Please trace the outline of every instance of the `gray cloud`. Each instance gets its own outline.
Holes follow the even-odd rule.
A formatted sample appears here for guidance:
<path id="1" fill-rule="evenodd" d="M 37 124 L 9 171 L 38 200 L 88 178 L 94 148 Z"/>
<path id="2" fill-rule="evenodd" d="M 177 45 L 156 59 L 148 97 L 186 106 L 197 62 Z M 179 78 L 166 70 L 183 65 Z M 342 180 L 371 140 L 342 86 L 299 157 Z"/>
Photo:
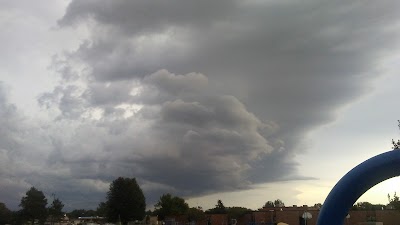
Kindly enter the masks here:
<path id="1" fill-rule="evenodd" d="M 57 120 L 39 125 L 26 125 L 33 131 L 39 126 L 43 132 L 39 139 L 43 141 L 46 150 L 42 153 L 45 157 L 27 165 L 35 166 L 30 180 L 13 180 L 22 187 L 39 182 L 50 183 L 66 197 L 74 196 L 68 204 L 79 204 L 77 192 L 87 194 L 87 201 L 95 202 L 104 192 L 108 183 L 117 176 L 136 176 L 143 186 L 150 202 L 154 202 L 160 194 L 167 191 L 186 196 L 197 196 L 210 193 L 247 188 L 253 184 L 296 179 L 311 179 L 297 174 L 296 155 L 303 150 L 302 144 L 308 132 L 335 119 L 336 111 L 363 94 L 370 88 L 369 84 L 378 74 L 380 62 L 398 47 L 398 2 L 392 1 L 344 4 L 337 1 L 271 1 L 267 2 L 253 1 L 117 1 L 72 1 L 59 22 L 61 28 L 87 22 L 90 32 L 90 38 L 83 42 L 77 50 L 66 55 L 66 64 L 54 61 L 54 67 L 63 80 L 52 92 L 44 93 L 39 97 L 39 103 L 58 114 Z M 32 140 L 29 135 L 14 134 L 12 129 L 5 131 L 4 146 L 16 145 L 14 136 Z M 36 144 L 26 141 L 18 158 L 22 162 L 28 162 L 26 152 L 22 150 Z M 17 110 L 4 102 L 2 110 L 11 119 Z M 45 166 L 37 166 L 44 161 L 54 172 L 47 175 Z M 1 160 L 6 160 L 10 151 L 3 151 Z M 15 119 L 11 127 L 18 123 Z"/>

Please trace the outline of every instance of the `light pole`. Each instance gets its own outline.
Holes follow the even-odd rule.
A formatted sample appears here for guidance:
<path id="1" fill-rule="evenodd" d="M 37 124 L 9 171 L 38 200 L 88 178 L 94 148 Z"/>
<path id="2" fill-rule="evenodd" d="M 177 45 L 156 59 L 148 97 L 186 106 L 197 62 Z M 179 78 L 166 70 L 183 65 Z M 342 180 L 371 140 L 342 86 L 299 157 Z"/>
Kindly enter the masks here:
<path id="1" fill-rule="evenodd" d="M 304 218 L 305 225 L 307 225 L 307 219 L 311 219 L 312 218 L 312 214 L 306 211 L 305 211 L 302 216 L 303 220 Z"/>

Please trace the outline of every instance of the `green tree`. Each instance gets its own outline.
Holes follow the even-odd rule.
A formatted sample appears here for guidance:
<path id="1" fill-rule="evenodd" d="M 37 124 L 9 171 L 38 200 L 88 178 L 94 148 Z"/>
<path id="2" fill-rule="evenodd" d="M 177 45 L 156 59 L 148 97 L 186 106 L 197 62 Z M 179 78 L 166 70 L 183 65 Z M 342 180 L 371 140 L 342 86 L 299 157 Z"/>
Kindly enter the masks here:
<path id="1" fill-rule="evenodd" d="M 0 202 L 0 224 L 7 224 L 11 223 L 12 219 L 12 214 L 11 210 L 8 209 L 4 203 Z"/>
<path id="2" fill-rule="evenodd" d="M 270 208 L 275 207 L 274 202 L 272 201 L 267 201 L 264 205 L 263 207 L 266 208 Z"/>
<path id="3" fill-rule="evenodd" d="M 205 218 L 205 214 L 204 212 L 201 208 L 191 207 L 193 208 L 189 208 L 188 213 L 187 212 L 189 222 L 193 221 L 197 222 L 198 221 L 204 221 L 206 217 Z"/>
<path id="4" fill-rule="evenodd" d="M 274 206 L 277 207 L 284 207 L 285 206 L 284 202 L 280 199 L 276 199 L 274 202 Z"/>
<path id="5" fill-rule="evenodd" d="M 137 183 L 135 178 L 127 178 L 119 177 L 110 184 L 110 188 L 107 194 L 107 217 L 109 221 L 114 222 L 120 221 L 125 225 L 128 221 L 141 220 L 144 218 L 146 205 L 144 195 L 142 190 Z"/>
<path id="6" fill-rule="evenodd" d="M 208 214 L 225 214 L 227 213 L 226 208 L 221 200 L 218 200 L 216 206 L 215 204 L 215 208 L 210 209 L 205 212 Z"/>
<path id="7" fill-rule="evenodd" d="M 315 206 L 313 207 L 318 208 L 322 208 L 322 204 L 321 203 L 317 203 L 313 205 Z"/>
<path id="8" fill-rule="evenodd" d="M 44 224 L 45 221 L 47 217 L 47 210 L 46 206 L 47 204 L 47 200 L 44 195 L 42 191 L 40 191 L 33 187 L 32 187 L 26 192 L 26 196 L 22 197 L 20 205 L 21 208 L 22 206 L 22 210 L 21 212 L 24 219 L 31 222 L 32 224 L 33 225 L 36 219 L 37 221 L 38 219 L 39 224 Z"/>
<path id="9" fill-rule="evenodd" d="M 226 210 L 229 218 L 232 219 L 237 219 L 248 213 L 249 213 L 253 210 L 242 207 L 227 207 Z"/>
<path id="10" fill-rule="evenodd" d="M 12 214 L 11 224 L 16 225 L 22 225 L 24 223 L 22 214 L 22 210 L 17 210 L 19 211 L 13 211 Z"/>
<path id="11" fill-rule="evenodd" d="M 51 221 L 54 222 L 58 222 L 63 217 L 64 213 L 62 210 L 64 206 L 60 199 L 56 198 L 55 197 L 51 205 L 48 210 L 48 212 L 51 217 Z"/>
<path id="12" fill-rule="evenodd" d="M 104 202 L 100 202 L 96 210 L 96 212 L 97 216 L 104 217 L 108 216 L 107 215 L 107 204 Z"/>
<path id="13" fill-rule="evenodd" d="M 264 205 L 263 207 L 267 208 L 278 207 L 284 207 L 285 205 L 283 201 L 279 199 L 274 200 L 276 201 L 267 201 Z"/>
<path id="14" fill-rule="evenodd" d="M 395 192 L 393 197 L 392 199 L 388 193 L 388 196 L 389 204 L 387 205 L 395 209 L 400 210 L 400 201 L 399 197 L 398 197 L 396 192 Z"/>
<path id="15" fill-rule="evenodd" d="M 369 202 L 358 202 L 350 209 L 354 210 L 367 211 L 372 210 L 370 211 L 377 210 L 381 210 L 386 208 L 386 206 L 382 204 L 373 204 Z"/>
<path id="16" fill-rule="evenodd" d="M 168 193 L 169 194 L 163 194 L 155 205 L 155 209 L 154 214 L 158 215 L 161 219 L 165 219 L 166 216 L 170 216 L 183 215 L 187 214 L 189 207 L 187 203 L 186 203 L 184 199 L 176 196 L 172 196 L 172 195 Z"/>

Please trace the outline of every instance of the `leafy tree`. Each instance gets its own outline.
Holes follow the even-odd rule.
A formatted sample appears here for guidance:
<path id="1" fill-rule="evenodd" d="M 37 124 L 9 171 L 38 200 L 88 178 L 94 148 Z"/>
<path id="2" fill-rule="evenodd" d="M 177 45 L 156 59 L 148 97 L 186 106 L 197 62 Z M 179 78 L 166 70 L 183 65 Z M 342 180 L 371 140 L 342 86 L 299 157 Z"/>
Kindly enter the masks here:
<path id="1" fill-rule="evenodd" d="M 363 211 L 368 210 L 372 210 L 370 211 L 377 210 L 382 210 L 382 208 L 386 208 L 386 206 L 381 204 L 374 204 L 367 202 L 359 202 L 352 206 L 354 207 L 350 208 L 353 210 L 361 210 L 359 211 L 365 210 Z"/>
<path id="2" fill-rule="evenodd" d="M 395 191 L 393 198 L 392 199 L 388 193 L 388 197 L 389 203 L 388 205 L 395 209 L 400 210 L 400 200 Z"/>
<path id="3" fill-rule="evenodd" d="M 22 206 L 22 210 L 21 212 L 24 219 L 32 222 L 32 225 L 34 224 L 35 220 L 38 220 L 40 224 L 44 224 L 45 221 L 47 217 L 47 210 L 46 206 L 47 204 L 47 200 L 44 195 L 42 191 L 40 191 L 33 187 L 32 187 L 26 192 L 26 196 L 22 197 L 20 205 L 21 208 Z"/>
<path id="4" fill-rule="evenodd" d="M 224 205 L 221 200 L 218 200 L 217 205 L 215 205 L 215 208 L 210 209 L 206 211 L 206 213 L 211 214 L 223 214 L 227 213 L 226 209 Z"/>
<path id="5" fill-rule="evenodd" d="M 104 202 L 100 202 L 96 210 L 96 212 L 97 216 L 104 217 L 108 216 L 107 215 L 107 204 Z"/>
<path id="6" fill-rule="evenodd" d="M 227 208 L 226 209 L 227 213 L 229 218 L 232 219 L 237 219 L 248 213 L 252 211 L 253 210 L 242 207 L 229 207 Z"/>
<path id="7" fill-rule="evenodd" d="M 145 199 L 143 192 L 140 187 L 137 183 L 135 178 L 127 178 L 119 177 L 110 184 L 110 188 L 107 194 L 107 217 L 109 221 L 114 222 L 120 221 L 125 225 L 128 221 L 141 220 L 145 217 L 145 210 L 146 206 Z"/>
<path id="8" fill-rule="evenodd" d="M 322 204 L 321 203 L 317 203 L 313 205 L 315 206 L 313 207 L 318 208 L 322 208 Z"/>
<path id="9" fill-rule="evenodd" d="M 285 205 L 283 201 L 279 199 L 274 200 L 276 201 L 267 201 L 264 205 L 263 207 L 267 208 L 276 207 L 284 207 Z"/>
<path id="10" fill-rule="evenodd" d="M 19 211 L 13 211 L 12 213 L 11 224 L 16 225 L 22 225 L 24 223 L 22 214 L 22 210 L 17 210 Z"/>
<path id="11" fill-rule="evenodd" d="M 276 199 L 274 202 L 274 206 L 277 207 L 284 207 L 285 205 L 283 201 L 279 199 Z"/>
<path id="12" fill-rule="evenodd" d="M 62 210 L 64 206 L 64 204 L 57 198 L 55 198 L 52 203 L 48 210 L 49 215 L 52 217 L 52 222 L 58 221 L 62 218 L 64 214 Z"/>
<path id="13" fill-rule="evenodd" d="M 186 203 L 184 199 L 176 196 L 172 196 L 172 195 L 168 193 L 169 194 L 163 194 L 155 205 L 155 209 L 154 214 L 158 215 L 161 219 L 163 219 L 167 216 L 171 216 L 182 215 L 187 214 L 189 207 L 187 203 Z"/>
<path id="14" fill-rule="evenodd" d="M 204 221 L 206 217 L 205 218 L 205 214 L 204 212 L 200 207 L 196 208 L 197 207 L 192 207 L 191 209 L 190 207 L 187 213 L 189 222 L 190 221 Z"/>
<path id="15" fill-rule="evenodd" d="M 267 208 L 275 207 L 274 202 L 270 201 L 267 201 L 264 205 L 264 206 L 262 207 Z"/>
<path id="16" fill-rule="evenodd" d="M 11 223 L 12 219 L 12 212 L 8 209 L 4 203 L 0 202 L 0 224 L 7 224 Z"/>

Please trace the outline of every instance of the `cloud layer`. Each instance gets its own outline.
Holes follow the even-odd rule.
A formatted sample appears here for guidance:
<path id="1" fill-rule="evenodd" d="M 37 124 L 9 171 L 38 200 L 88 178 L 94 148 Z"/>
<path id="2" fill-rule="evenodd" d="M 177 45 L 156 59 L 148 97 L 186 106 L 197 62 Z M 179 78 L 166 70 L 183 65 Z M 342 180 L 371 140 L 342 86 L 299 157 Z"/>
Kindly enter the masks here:
<path id="1" fill-rule="evenodd" d="M 2 85 L 0 94 L 1 134 L 0 150 L 2 189 L 1 198 L 11 202 L 19 199 L 10 192 L 17 190 L 21 193 L 32 184 L 65 197 L 68 207 L 93 207 L 102 200 L 110 182 L 118 176 L 136 177 L 142 185 L 149 203 L 153 203 L 163 192 L 172 192 L 187 197 L 199 196 L 211 193 L 251 188 L 255 184 L 307 178 L 297 173 L 296 155 L 304 150 L 303 141 L 312 129 L 334 120 L 337 110 L 363 94 L 370 88 L 369 84 L 378 74 L 382 60 L 391 55 L 391 49 L 398 47 L 398 3 L 389 1 L 345 4 L 335 1 L 213 1 L 163 0 L 149 1 L 73 1 L 69 5 L 63 17 L 58 22 L 61 30 L 85 24 L 89 31 L 89 36 L 78 48 L 54 57 L 52 67 L 62 78 L 53 90 L 42 93 L 38 98 L 39 105 L 48 111 L 49 119 L 38 121 L 24 116 L 7 98 L 7 93 Z"/>

